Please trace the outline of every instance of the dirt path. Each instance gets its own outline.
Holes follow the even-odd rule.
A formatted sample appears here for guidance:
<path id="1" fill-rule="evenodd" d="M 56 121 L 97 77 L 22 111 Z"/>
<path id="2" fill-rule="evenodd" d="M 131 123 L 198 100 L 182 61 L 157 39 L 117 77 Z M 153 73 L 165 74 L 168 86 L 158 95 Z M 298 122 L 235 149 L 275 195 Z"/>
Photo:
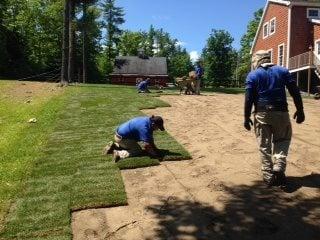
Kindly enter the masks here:
<path id="1" fill-rule="evenodd" d="M 320 154 L 319 101 L 305 100 L 305 107 L 307 121 L 302 125 L 293 124 L 294 135 L 290 152 L 287 172 L 290 184 L 286 192 L 279 189 L 267 189 L 261 181 L 259 156 L 253 132 L 247 132 L 242 128 L 243 95 L 214 94 L 209 96 L 162 96 L 161 99 L 170 103 L 173 107 L 144 111 L 149 114 L 157 114 L 164 117 L 167 131 L 177 139 L 193 156 L 192 160 L 177 162 L 163 162 L 160 166 L 142 169 L 122 171 L 128 198 L 129 206 L 105 209 L 88 210 L 74 213 L 72 225 L 75 240 L 94 239 L 129 240 L 151 240 L 162 239 L 166 240 L 221 239 L 320 239 Z"/>

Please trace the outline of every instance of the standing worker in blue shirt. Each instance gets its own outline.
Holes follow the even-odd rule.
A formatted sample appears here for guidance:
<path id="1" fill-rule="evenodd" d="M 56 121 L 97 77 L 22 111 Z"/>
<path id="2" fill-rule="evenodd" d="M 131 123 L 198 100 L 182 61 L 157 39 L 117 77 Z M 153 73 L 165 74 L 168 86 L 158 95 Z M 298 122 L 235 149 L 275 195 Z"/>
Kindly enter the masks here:
<path id="1" fill-rule="evenodd" d="M 150 78 L 148 78 L 142 81 L 137 85 L 138 93 L 150 93 L 149 88 L 148 90 L 148 86 L 150 83 Z"/>
<path id="2" fill-rule="evenodd" d="M 296 109 L 294 114 L 294 118 L 298 124 L 304 122 L 305 118 L 302 99 L 298 88 L 295 81 L 291 77 L 289 71 L 285 68 L 272 64 L 270 55 L 267 51 L 261 50 L 253 56 L 253 66 L 255 70 L 249 73 L 246 80 L 246 89 L 244 118 L 244 126 L 247 130 L 251 131 L 251 125 L 254 125 L 255 134 L 258 141 L 262 164 L 263 179 L 266 183 L 268 187 L 275 186 L 284 186 L 286 182 L 285 174 L 286 166 L 286 159 L 288 152 L 292 134 L 292 130 L 288 110 L 285 88 L 287 88 L 290 94 L 293 98 Z M 252 105 L 255 107 L 254 116 L 254 123 L 250 120 Z"/>
<path id="3" fill-rule="evenodd" d="M 196 94 L 199 95 L 200 95 L 201 81 L 201 79 L 203 75 L 204 71 L 199 61 L 196 65 L 195 71 L 196 73 Z"/>
<path id="4" fill-rule="evenodd" d="M 137 117 L 130 120 L 124 123 L 117 128 L 114 138 L 116 142 L 111 142 L 106 146 L 104 150 L 104 154 L 113 154 L 113 160 L 116 162 L 122 159 L 139 155 L 142 153 L 142 149 L 138 142 L 142 142 L 145 149 L 149 156 L 155 158 L 159 158 L 159 152 L 154 142 L 153 133 L 154 131 L 159 130 L 164 131 L 164 123 L 162 117 L 158 116 L 153 116 L 151 117 Z"/>

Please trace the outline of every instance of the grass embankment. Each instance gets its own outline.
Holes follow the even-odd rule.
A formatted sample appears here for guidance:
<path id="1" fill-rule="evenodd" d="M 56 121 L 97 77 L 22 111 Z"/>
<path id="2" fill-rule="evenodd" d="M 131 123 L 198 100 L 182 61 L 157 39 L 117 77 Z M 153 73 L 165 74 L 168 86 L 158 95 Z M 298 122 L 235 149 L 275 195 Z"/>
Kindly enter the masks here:
<path id="1" fill-rule="evenodd" d="M 70 211 L 88 208 L 113 206 L 126 204 L 126 195 L 119 168 L 132 168 L 159 164 L 159 160 L 154 160 L 147 157 L 143 157 L 121 161 L 117 165 L 111 161 L 111 157 L 107 157 L 100 155 L 103 147 L 113 136 L 115 128 L 121 123 L 135 116 L 142 115 L 139 109 L 168 106 L 157 99 L 142 95 L 137 95 L 134 89 L 114 86 L 89 86 L 80 87 L 69 87 L 63 101 L 64 106 L 63 111 L 53 110 L 51 104 L 47 108 L 55 118 L 53 131 L 49 132 L 47 140 L 42 146 L 42 151 L 29 153 L 31 159 L 35 159 L 33 163 L 29 165 L 30 173 L 26 180 L 20 183 L 23 189 L 15 200 L 6 219 L 5 227 L 1 237 L 5 239 L 71 239 Z M 163 160 L 190 158 L 189 154 L 171 137 L 166 133 L 162 133 L 155 136 L 157 145 L 170 151 Z M 37 132 L 42 121 L 40 112 L 38 123 L 29 126 L 30 130 Z M 19 137 L 15 140 L 15 144 L 23 145 Z"/>
<path id="2" fill-rule="evenodd" d="M 62 90 L 56 91 L 51 91 L 45 95 L 36 89 L 36 93 L 31 92 L 30 89 L 24 87 L 23 83 L 8 81 L 0 81 L 0 173 L 0 228 L 11 201 L 21 189 L 22 185 L 22 180 L 29 174 L 34 162 L 34 158 L 39 155 L 39 149 L 44 145 L 48 135 L 52 130 L 57 111 L 62 108 L 63 104 Z M 37 117 L 38 122 L 35 126 L 27 122 L 30 118 Z M 55 90 L 54 84 L 51 90 Z"/>

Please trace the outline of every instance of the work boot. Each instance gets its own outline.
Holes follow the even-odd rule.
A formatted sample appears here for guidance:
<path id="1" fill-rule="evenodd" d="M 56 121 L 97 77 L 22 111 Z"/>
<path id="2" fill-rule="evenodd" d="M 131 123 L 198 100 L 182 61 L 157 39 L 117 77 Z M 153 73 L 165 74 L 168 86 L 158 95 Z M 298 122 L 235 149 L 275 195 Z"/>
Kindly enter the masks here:
<path id="1" fill-rule="evenodd" d="M 275 171 L 274 174 L 274 175 L 276 178 L 276 185 L 282 187 L 286 186 L 286 177 L 284 172 L 279 172 Z"/>
<path id="2" fill-rule="evenodd" d="M 103 150 L 103 155 L 112 154 L 116 147 L 115 143 L 112 141 L 110 141 Z"/>
<path id="3" fill-rule="evenodd" d="M 112 160 L 116 163 L 120 160 L 119 152 L 116 150 L 115 151 L 114 149 L 113 154 Z"/>
<path id="4" fill-rule="evenodd" d="M 273 174 L 271 178 L 267 179 L 263 178 L 265 179 L 263 179 L 269 189 L 270 188 L 273 186 L 276 186 L 276 176 Z"/>

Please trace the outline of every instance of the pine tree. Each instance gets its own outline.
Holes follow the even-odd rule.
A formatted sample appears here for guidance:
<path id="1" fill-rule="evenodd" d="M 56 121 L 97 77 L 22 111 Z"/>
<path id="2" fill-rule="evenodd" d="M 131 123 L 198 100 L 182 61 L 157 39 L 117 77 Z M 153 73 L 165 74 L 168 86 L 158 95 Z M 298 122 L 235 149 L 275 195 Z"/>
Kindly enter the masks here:
<path id="1" fill-rule="evenodd" d="M 107 34 L 107 39 L 106 43 L 107 49 L 107 58 L 109 61 L 113 61 L 117 54 L 117 46 L 119 42 L 120 34 L 121 36 L 122 30 L 118 27 L 125 22 L 124 17 L 124 13 L 123 8 L 115 6 L 115 0 L 105 0 L 105 3 L 102 4 L 103 8 L 104 18 Z"/>
<path id="2" fill-rule="evenodd" d="M 241 41 L 241 48 L 239 54 L 239 59 L 240 63 L 237 75 L 238 75 L 239 79 L 241 79 L 243 83 L 246 77 L 246 76 L 251 69 L 251 55 L 250 53 L 253 42 L 263 13 L 263 9 L 260 9 L 254 13 L 254 17 L 248 24 L 247 28 L 247 32 L 242 36 Z"/>
<path id="3" fill-rule="evenodd" d="M 69 5 L 71 0 L 65 0 L 64 4 L 64 8 L 63 19 L 64 19 L 63 24 L 63 29 L 62 56 L 61 78 L 60 83 L 61 81 L 61 85 L 66 85 L 68 82 L 68 70 L 69 42 Z"/>

